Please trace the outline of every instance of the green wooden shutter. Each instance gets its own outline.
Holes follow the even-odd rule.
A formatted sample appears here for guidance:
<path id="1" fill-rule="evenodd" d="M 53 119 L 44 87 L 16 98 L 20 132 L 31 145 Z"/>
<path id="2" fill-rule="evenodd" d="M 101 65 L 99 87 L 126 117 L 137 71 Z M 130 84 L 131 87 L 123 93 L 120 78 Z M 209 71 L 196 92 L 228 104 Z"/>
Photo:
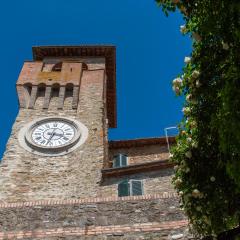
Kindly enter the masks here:
<path id="1" fill-rule="evenodd" d="M 141 180 L 130 180 L 131 190 L 131 195 L 135 196 L 136 195 L 143 195 L 143 185 Z"/>
<path id="2" fill-rule="evenodd" d="M 121 182 L 118 184 L 118 196 L 120 197 L 125 196 L 129 196 L 130 194 L 129 184 L 127 180 L 125 180 Z"/>

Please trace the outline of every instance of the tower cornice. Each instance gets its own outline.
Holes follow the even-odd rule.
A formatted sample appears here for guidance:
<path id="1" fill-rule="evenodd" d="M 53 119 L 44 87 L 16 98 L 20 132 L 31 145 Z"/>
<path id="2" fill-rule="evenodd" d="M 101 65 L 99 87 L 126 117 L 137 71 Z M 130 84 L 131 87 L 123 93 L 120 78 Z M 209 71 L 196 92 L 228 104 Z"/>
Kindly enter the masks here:
<path id="1" fill-rule="evenodd" d="M 33 59 L 36 61 L 42 60 L 46 57 L 104 57 L 106 64 L 107 86 L 107 114 L 109 122 L 109 128 L 115 128 L 117 124 L 116 107 L 116 47 L 111 45 L 78 45 L 76 46 L 35 46 L 32 48 L 33 54 Z"/>

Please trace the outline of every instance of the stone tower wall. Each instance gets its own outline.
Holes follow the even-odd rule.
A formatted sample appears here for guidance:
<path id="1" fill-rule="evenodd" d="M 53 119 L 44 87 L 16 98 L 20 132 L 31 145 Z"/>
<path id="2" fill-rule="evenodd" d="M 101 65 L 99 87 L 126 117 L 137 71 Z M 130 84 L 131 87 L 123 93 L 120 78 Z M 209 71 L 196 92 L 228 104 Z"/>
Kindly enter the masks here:
<path id="1" fill-rule="evenodd" d="M 47 110 L 42 108 L 46 99 L 46 93 L 42 96 L 36 96 L 36 100 L 32 108 L 20 108 L 18 115 L 14 124 L 12 130 L 0 168 L 0 197 L 1 201 L 13 202 L 20 201 L 30 201 L 42 199 L 62 199 L 90 197 L 97 196 L 97 191 L 101 177 L 101 171 L 103 164 L 105 135 L 104 122 L 104 94 L 105 68 L 99 69 L 92 64 L 90 69 L 84 70 L 78 74 L 80 89 L 78 100 L 78 108 L 73 110 L 72 103 L 72 98 L 65 98 L 64 109 L 57 109 L 59 97 L 50 99 L 50 106 Z M 20 146 L 18 140 L 19 131 L 29 122 L 37 118 L 50 116 L 69 117 L 80 121 L 89 129 L 89 135 L 87 141 L 75 151 L 66 155 L 55 157 L 39 156 L 27 151 Z M 33 76 L 37 76 L 40 68 L 29 70 L 29 64 L 26 65 L 20 75 L 19 85 L 22 81 L 29 82 Z M 64 68 L 61 73 L 64 77 Z M 104 67 L 104 61 L 100 62 Z M 37 66 L 41 64 L 37 63 Z"/>

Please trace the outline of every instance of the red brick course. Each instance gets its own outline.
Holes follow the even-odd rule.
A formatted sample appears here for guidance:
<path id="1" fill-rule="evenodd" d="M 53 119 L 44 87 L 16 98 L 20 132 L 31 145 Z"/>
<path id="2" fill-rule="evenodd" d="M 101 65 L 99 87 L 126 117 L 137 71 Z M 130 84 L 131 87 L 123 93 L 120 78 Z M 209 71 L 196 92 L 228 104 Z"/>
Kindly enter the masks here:
<path id="1" fill-rule="evenodd" d="M 50 205 L 48 206 L 55 205 L 70 205 L 86 203 L 110 202 L 121 201 L 137 200 L 141 200 L 169 198 L 177 198 L 178 194 L 175 192 L 162 192 L 164 193 L 139 196 L 116 197 L 93 198 L 78 199 L 58 200 L 42 200 L 38 201 L 20 202 L 2 203 L 0 204 L 0 208 L 17 208 L 24 207 L 37 206 L 41 206 Z"/>
<path id="2" fill-rule="evenodd" d="M 42 229 L 31 231 L 6 232 L 0 232 L 0 240 L 7 239 L 23 239 L 26 237 L 31 238 L 35 237 L 36 238 L 55 237 L 60 236 L 86 236 L 106 234 L 122 233 L 135 232 L 156 232 L 164 230 L 172 229 L 176 229 L 187 226 L 188 223 L 185 219 L 180 221 L 172 221 L 161 223 L 150 222 L 148 223 L 143 223 L 127 225 L 122 225 L 100 226 L 87 226 L 84 228 L 77 227 L 67 228 Z"/>

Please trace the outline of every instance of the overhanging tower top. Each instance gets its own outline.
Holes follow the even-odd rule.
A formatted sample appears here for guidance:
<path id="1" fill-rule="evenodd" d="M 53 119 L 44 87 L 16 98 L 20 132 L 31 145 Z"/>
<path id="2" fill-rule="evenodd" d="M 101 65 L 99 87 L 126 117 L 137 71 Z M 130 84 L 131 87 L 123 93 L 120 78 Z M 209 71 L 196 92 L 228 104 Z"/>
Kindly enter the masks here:
<path id="1" fill-rule="evenodd" d="M 117 123 L 116 110 L 116 50 L 115 46 L 107 45 L 80 45 L 76 46 L 35 46 L 32 48 L 33 54 L 33 59 L 37 61 L 42 60 L 46 57 L 104 57 L 105 59 L 106 66 L 107 84 L 106 89 L 107 87 L 107 112 L 109 123 L 109 127 L 112 128 L 116 127 Z"/>

